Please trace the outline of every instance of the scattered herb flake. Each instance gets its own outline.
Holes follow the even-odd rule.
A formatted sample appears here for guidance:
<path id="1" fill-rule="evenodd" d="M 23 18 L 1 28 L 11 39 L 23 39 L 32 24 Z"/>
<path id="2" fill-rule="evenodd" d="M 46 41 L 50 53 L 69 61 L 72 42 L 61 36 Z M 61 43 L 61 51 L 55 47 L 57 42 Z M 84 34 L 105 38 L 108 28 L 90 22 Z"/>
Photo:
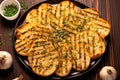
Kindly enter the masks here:
<path id="1" fill-rule="evenodd" d="M 28 5 L 23 1 L 19 1 L 19 2 L 21 6 L 21 10 L 24 12 L 27 8 L 28 10 Z"/>

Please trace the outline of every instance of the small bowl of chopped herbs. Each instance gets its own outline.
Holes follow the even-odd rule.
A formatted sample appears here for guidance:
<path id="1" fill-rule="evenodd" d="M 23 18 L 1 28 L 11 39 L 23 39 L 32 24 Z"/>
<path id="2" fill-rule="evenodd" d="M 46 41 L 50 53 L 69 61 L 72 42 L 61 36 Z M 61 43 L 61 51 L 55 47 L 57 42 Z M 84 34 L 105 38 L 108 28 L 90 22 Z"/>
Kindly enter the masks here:
<path id="1" fill-rule="evenodd" d="M 5 19 L 10 20 L 14 20 L 18 17 L 20 12 L 20 7 L 21 9 L 19 1 L 15 0 L 3 0 L 1 4 L 0 5 L 0 13 Z"/>

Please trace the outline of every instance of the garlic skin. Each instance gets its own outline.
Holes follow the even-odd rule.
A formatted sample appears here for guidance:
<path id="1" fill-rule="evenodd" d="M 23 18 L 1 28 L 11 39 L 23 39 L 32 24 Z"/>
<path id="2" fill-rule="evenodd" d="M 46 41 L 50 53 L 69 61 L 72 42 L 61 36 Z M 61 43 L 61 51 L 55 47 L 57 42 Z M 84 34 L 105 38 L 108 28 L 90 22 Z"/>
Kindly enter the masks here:
<path id="1" fill-rule="evenodd" d="M 0 70 L 5 70 L 11 67 L 13 61 L 12 57 L 10 53 L 6 51 L 0 51 Z"/>
<path id="2" fill-rule="evenodd" d="M 104 80 L 116 80 L 117 76 L 117 72 L 115 68 L 111 66 L 106 66 L 102 68 L 99 74 L 101 79 Z"/>

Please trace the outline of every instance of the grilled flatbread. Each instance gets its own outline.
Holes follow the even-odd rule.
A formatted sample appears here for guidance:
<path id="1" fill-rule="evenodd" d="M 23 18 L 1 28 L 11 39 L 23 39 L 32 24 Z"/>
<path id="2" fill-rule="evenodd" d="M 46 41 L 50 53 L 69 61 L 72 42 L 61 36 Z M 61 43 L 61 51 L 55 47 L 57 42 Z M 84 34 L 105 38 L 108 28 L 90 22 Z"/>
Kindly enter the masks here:
<path id="1" fill-rule="evenodd" d="M 25 24 L 20 27 L 16 29 L 16 33 L 17 39 L 15 44 L 15 48 L 18 53 L 24 56 L 28 56 L 29 54 L 29 52 L 30 48 L 35 40 L 40 38 L 52 40 L 50 39 L 53 39 L 48 37 L 52 36 L 52 34 L 54 30 L 48 27 L 44 27 L 43 25 L 35 26 L 31 25 L 33 24 L 28 23 L 26 24 Z"/>
<path id="2" fill-rule="evenodd" d="M 104 40 L 98 35 L 99 34 L 93 31 L 83 31 L 85 32 L 81 33 L 82 37 L 83 40 L 79 42 L 85 43 L 84 44 L 85 53 L 86 53 L 92 58 L 90 59 L 95 59 L 100 57 L 105 51 L 106 47 Z"/>
<path id="3" fill-rule="evenodd" d="M 31 46 L 32 42 L 30 39 L 17 39 L 15 44 L 15 48 L 18 54 L 22 55 L 23 56 L 28 56 L 29 55 L 29 51 L 32 45 Z"/>
<path id="4" fill-rule="evenodd" d="M 55 73 L 59 76 L 63 77 L 68 75 L 70 72 L 72 68 L 72 59 L 69 46 L 64 42 L 62 42 L 58 44 L 59 46 L 58 45 L 59 51 L 58 49 L 59 53 L 59 64 L 57 69 Z"/>
<path id="5" fill-rule="evenodd" d="M 31 47 L 33 42 L 32 38 L 33 38 L 34 29 L 37 29 L 35 28 L 36 26 L 31 25 L 33 24 L 27 23 L 21 26 L 16 29 L 16 37 L 17 39 L 15 43 L 15 48 L 18 53 L 19 54 L 23 56 L 28 56 L 29 54 L 28 53 Z"/>
<path id="6" fill-rule="evenodd" d="M 16 33 L 15 33 L 17 38 L 25 38 L 26 36 L 26 38 L 31 36 L 32 33 L 30 33 L 34 31 L 34 28 L 35 30 L 37 25 L 30 23 L 26 23 L 20 26 L 16 29 Z M 23 37 L 24 34 L 25 37 Z"/>
<path id="7" fill-rule="evenodd" d="M 34 45 L 32 48 L 31 53 L 31 54 L 32 55 L 28 56 L 28 60 L 31 67 L 34 73 L 35 73 L 41 76 L 48 76 L 54 73 L 57 68 L 57 67 L 59 63 L 59 54 L 58 53 L 52 44 L 52 43 L 43 39 L 37 39 L 39 40 L 35 40 Z"/>
<path id="8" fill-rule="evenodd" d="M 38 24 L 38 9 L 31 9 L 33 10 L 29 11 L 26 17 L 25 21 L 31 23 Z"/>
<path id="9" fill-rule="evenodd" d="M 38 23 L 41 24 L 45 25 L 46 27 L 46 25 L 49 26 L 50 26 L 51 18 L 50 17 L 54 12 L 54 10 L 55 6 L 54 8 L 51 4 L 45 3 L 43 4 L 41 4 L 38 8 Z"/>
<path id="10" fill-rule="evenodd" d="M 82 37 L 84 36 L 80 36 L 83 34 L 78 34 L 74 35 L 71 35 L 70 39 L 72 51 L 72 57 L 73 69 L 77 70 L 78 71 L 83 71 L 87 70 L 87 69 L 89 66 L 91 58 L 90 57 L 88 54 L 87 52 L 86 54 L 85 48 L 86 44 L 84 44 L 84 39 L 86 39 Z"/>
<path id="11" fill-rule="evenodd" d="M 109 32 L 110 34 L 110 29 L 111 27 L 109 23 L 105 20 L 101 18 L 97 18 L 97 19 L 87 23 L 84 27 L 85 30 L 89 30 L 96 31 L 102 38 L 106 38 L 104 37 L 108 36 Z"/>
<path id="12" fill-rule="evenodd" d="M 69 1 L 62 1 L 61 3 L 57 5 L 56 10 L 56 16 L 59 20 L 60 17 L 70 17 L 70 15 L 75 15 L 77 13 L 78 9 L 78 7 L 76 5 Z"/>
<path id="13" fill-rule="evenodd" d="M 56 12 L 55 12 L 55 15 L 56 15 L 55 17 L 57 18 L 57 20 L 59 20 L 59 26 L 60 28 L 64 28 L 65 25 L 67 25 L 67 22 L 73 21 L 73 17 L 74 17 L 74 15 L 77 13 L 77 11 L 79 11 L 78 7 L 74 4 L 72 2 L 69 1 L 64 1 L 62 2 L 56 6 Z M 68 25 L 67 27 L 69 27 Z M 68 23 L 69 24 L 69 23 Z"/>
<path id="14" fill-rule="evenodd" d="M 95 9 L 91 8 L 84 8 L 86 9 L 82 9 L 76 12 L 78 13 L 75 15 L 74 14 L 74 19 L 75 20 L 71 21 L 73 25 L 74 24 L 77 28 L 75 29 L 79 32 L 82 32 L 84 28 L 84 25 L 88 24 L 87 23 L 97 19 L 99 16 L 98 10 L 97 12 Z"/>
<path id="15" fill-rule="evenodd" d="M 73 68 L 79 71 L 83 71 L 87 69 L 88 68 L 90 63 L 90 59 L 94 59 L 98 58 L 104 53 L 106 48 L 105 43 L 101 37 L 95 32 L 89 31 L 85 31 L 83 32 L 79 33 L 81 34 L 71 35 L 70 39 L 72 48 L 72 50 L 73 64 Z"/>
<path id="16" fill-rule="evenodd" d="M 89 8 L 78 10 L 76 7 L 74 11 L 73 9 L 74 13 L 75 14 L 70 15 L 70 13 L 68 17 L 64 17 L 63 21 L 64 23 L 64 27 L 63 28 L 68 31 L 72 33 L 77 34 L 79 32 L 85 31 L 84 30 L 84 25 L 88 24 L 87 23 L 97 19 L 99 16 L 98 11 L 95 10 L 91 8 Z"/>

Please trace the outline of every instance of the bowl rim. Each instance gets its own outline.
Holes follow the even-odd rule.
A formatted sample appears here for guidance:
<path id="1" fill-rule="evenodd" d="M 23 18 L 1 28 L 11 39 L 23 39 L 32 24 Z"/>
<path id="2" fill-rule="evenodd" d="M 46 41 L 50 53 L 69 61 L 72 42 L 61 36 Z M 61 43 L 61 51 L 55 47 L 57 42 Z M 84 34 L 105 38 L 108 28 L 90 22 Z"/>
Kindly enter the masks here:
<path id="1" fill-rule="evenodd" d="M 7 19 L 7 20 L 13 20 L 17 18 L 20 12 L 21 7 L 19 1 L 18 0 L 11 0 L 16 3 L 9 3 L 7 4 L 7 2 L 10 2 L 10 0 L 4 0 L 1 2 L 1 4 L 0 4 L 0 13 L 2 17 L 4 17 L 5 19 Z M 7 5 L 15 4 L 17 6 L 18 10 L 16 14 L 13 15 L 13 16 L 8 17 L 3 14 L 3 9 L 5 9 L 3 8 L 3 5 L 7 6 Z M 3 8 L 3 9 L 2 9 Z"/>

